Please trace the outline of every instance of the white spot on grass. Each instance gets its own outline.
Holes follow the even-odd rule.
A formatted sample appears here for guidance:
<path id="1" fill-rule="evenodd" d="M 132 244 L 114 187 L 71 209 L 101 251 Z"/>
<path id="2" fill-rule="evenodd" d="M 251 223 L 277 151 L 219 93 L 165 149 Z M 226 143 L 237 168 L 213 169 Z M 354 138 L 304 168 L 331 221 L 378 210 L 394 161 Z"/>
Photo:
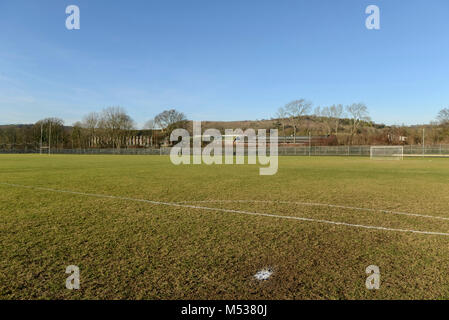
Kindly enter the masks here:
<path id="1" fill-rule="evenodd" d="M 268 280 L 269 278 L 273 273 L 274 272 L 270 269 L 264 269 L 259 271 L 253 276 L 256 278 L 256 279 L 261 281 L 264 280 Z"/>

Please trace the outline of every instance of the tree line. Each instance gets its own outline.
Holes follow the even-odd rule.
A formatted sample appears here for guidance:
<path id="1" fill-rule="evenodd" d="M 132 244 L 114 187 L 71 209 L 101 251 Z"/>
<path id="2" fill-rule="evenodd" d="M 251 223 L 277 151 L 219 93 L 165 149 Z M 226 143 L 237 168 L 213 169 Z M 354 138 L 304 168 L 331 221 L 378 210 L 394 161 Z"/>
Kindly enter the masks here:
<path id="1" fill-rule="evenodd" d="M 312 103 L 307 101 L 304 99 L 298 99 L 290 102 L 283 107 L 279 108 L 276 114 L 276 117 L 282 129 L 283 136 L 286 136 L 285 129 L 287 125 L 293 129 L 294 144 L 295 143 L 298 130 L 300 129 L 305 120 L 310 119 L 309 115 L 316 116 L 315 120 L 323 125 L 320 131 L 328 135 L 334 135 L 338 136 L 342 118 L 349 117 L 350 121 L 349 130 L 349 143 L 353 144 L 355 135 L 359 132 L 360 127 L 364 125 L 371 124 L 371 119 L 366 105 L 362 103 L 354 103 L 345 107 L 341 104 L 323 107 L 317 106 L 312 113 Z"/>
<path id="2" fill-rule="evenodd" d="M 274 117 L 269 120 L 233 122 L 236 127 L 244 129 L 249 127 L 266 129 L 277 128 L 280 136 L 291 136 L 294 144 L 297 136 L 318 135 L 335 136 L 334 144 L 348 145 L 422 144 L 424 128 L 427 144 L 444 144 L 449 143 L 449 108 L 442 108 L 435 119 L 430 124 L 418 126 L 389 126 L 374 123 L 370 118 L 368 107 L 362 103 L 355 103 L 345 106 L 338 104 L 327 106 L 320 106 L 313 108 L 313 103 L 304 99 L 298 99 L 290 102 L 278 109 Z M 135 122 L 123 107 L 107 107 L 99 112 L 91 112 L 71 126 L 65 126 L 64 120 L 53 117 L 42 119 L 31 125 L 10 125 L 0 126 L 0 149 L 24 149 L 29 148 L 38 149 L 40 145 L 59 149 L 94 148 L 121 148 L 129 146 L 129 139 L 138 136 L 144 136 L 149 139 L 145 147 L 158 147 L 165 142 L 173 129 L 181 127 L 191 130 L 191 125 L 187 120 L 185 114 L 174 109 L 165 110 L 154 117 L 146 121 L 143 130 L 137 130 Z M 211 126 L 233 129 L 230 122 L 210 122 Z M 207 125 L 202 126 L 206 129 Z"/>
<path id="3" fill-rule="evenodd" d="M 313 104 L 305 99 L 294 100 L 279 108 L 273 118 L 274 126 L 278 128 L 283 136 L 293 136 L 294 143 L 297 135 L 313 135 L 322 134 L 335 137 L 335 144 L 344 145 L 352 145 L 356 144 L 360 145 L 423 144 L 423 128 L 429 144 L 438 144 L 449 143 L 449 108 L 444 108 L 439 111 L 436 120 L 427 125 L 413 126 L 389 126 L 374 123 L 369 115 L 368 107 L 363 103 L 355 103 L 345 106 L 338 104 L 323 107 L 319 106 L 313 109 Z"/>
<path id="4" fill-rule="evenodd" d="M 154 118 L 149 120 L 145 123 L 144 130 L 137 130 L 136 123 L 126 111 L 123 107 L 114 106 L 103 109 L 101 112 L 92 112 L 84 116 L 81 121 L 77 121 L 70 127 L 65 126 L 62 119 L 53 117 L 40 120 L 32 125 L 9 125 L 0 127 L 0 148 L 7 149 L 12 149 L 17 148 L 21 149 L 32 148 L 36 149 L 41 146 L 61 149 L 68 148 L 115 148 L 119 149 L 127 146 L 130 138 L 143 135 L 149 137 L 150 146 L 158 146 L 167 134 L 176 123 L 185 122 L 187 119 L 183 113 L 173 109 L 163 111 Z"/>

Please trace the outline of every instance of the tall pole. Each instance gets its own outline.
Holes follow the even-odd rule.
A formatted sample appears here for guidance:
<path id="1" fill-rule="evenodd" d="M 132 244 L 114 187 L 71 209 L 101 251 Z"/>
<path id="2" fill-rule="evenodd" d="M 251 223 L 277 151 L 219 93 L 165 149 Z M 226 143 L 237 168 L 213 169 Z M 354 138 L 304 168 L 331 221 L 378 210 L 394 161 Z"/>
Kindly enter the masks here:
<path id="1" fill-rule="evenodd" d="M 422 145 L 423 150 L 422 148 L 423 158 L 425 155 L 425 128 L 423 128 L 423 133 L 422 144 L 423 146 Z"/>
<path id="2" fill-rule="evenodd" d="M 309 130 L 309 156 L 311 156 L 311 133 Z"/>
<path id="3" fill-rule="evenodd" d="M 51 152 L 51 122 L 49 122 L 49 140 L 48 153 L 50 156 Z"/>
<path id="4" fill-rule="evenodd" d="M 43 131 L 43 122 L 41 122 L 41 130 L 40 145 L 40 154 L 42 154 L 42 147 Z"/>

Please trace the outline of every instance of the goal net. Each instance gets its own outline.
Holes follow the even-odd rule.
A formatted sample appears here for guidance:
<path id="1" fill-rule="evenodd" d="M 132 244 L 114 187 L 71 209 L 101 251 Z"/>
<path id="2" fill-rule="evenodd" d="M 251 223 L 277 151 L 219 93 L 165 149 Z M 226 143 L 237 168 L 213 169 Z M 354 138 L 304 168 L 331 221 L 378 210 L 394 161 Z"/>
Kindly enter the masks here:
<path id="1" fill-rule="evenodd" d="M 40 154 L 44 154 L 46 153 L 50 154 L 50 147 L 48 146 L 40 146 L 39 148 L 39 152 Z"/>
<path id="2" fill-rule="evenodd" d="M 403 146 L 372 146 L 370 150 L 370 158 L 373 160 L 403 160 Z"/>

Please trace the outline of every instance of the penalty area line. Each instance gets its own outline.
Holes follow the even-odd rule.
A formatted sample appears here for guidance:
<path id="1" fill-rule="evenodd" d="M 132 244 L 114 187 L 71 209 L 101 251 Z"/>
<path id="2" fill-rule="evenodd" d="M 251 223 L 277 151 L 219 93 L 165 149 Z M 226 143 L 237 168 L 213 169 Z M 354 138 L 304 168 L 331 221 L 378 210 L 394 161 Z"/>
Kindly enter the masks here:
<path id="1" fill-rule="evenodd" d="M 449 218 L 439 216 L 435 216 L 404 212 L 381 209 L 377 209 L 347 206 L 330 204 L 320 203 L 307 202 L 291 201 L 286 201 L 278 200 L 280 201 L 268 200 L 200 200 L 196 201 L 192 200 L 190 201 L 183 201 L 178 203 L 259 203 L 282 204 L 293 204 L 307 206 L 317 206 L 333 208 L 345 209 L 358 211 L 375 212 L 387 214 L 400 215 L 415 217 L 430 219 L 444 220 L 449 221 Z"/>
<path id="2" fill-rule="evenodd" d="M 176 207 L 219 212 L 243 214 L 248 215 L 293 220 L 318 223 L 324 224 L 366 229 L 385 231 L 408 233 L 421 234 L 428 235 L 449 236 L 449 233 L 426 231 L 407 229 L 402 229 L 374 226 L 356 224 L 334 221 L 292 216 L 287 216 L 272 214 L 220 208 L 215 208 L 200 206 L 176 203 L 141 199 L 117 196 L 81 192 L 49 188 L 7 183 L 0 182 L 0 185 L 37 190 L 52 192 L 69 194 L 87 196 L 91 197 L 112 199 L 129 201 L 147 203 L 157 205 Z"/>

